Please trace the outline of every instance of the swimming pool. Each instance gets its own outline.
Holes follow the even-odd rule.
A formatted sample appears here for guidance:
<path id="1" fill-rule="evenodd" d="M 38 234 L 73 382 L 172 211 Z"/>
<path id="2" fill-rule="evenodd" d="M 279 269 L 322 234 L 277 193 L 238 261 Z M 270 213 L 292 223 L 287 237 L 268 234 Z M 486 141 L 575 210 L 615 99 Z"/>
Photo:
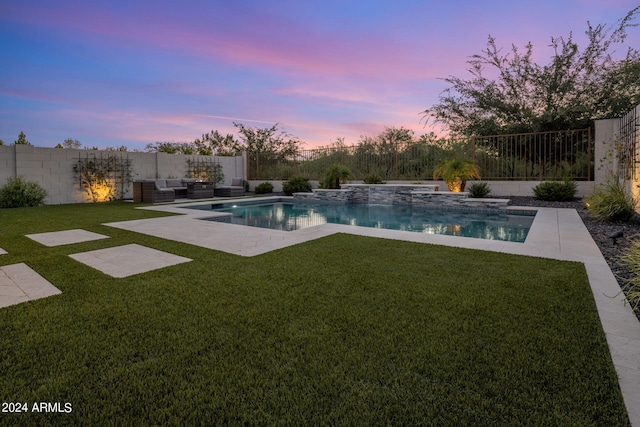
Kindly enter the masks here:
<path id="1" fill-rule="evenodd" d="M 204 219 L 215 221 L 229 222 L 235 224 L 288 231 L 293 231 L 329 223 L 433 234 L 438 234 L 516 242 L 524 242 L 535 216 L 535 211 L 476 210 L 418 208 L 407 205 L 390 205 L 281 202 L 266 203 L 254 202 L 250 204 L 215 204 L 194 206 L 189 208 L 207 210 L 229 214 Z"/>

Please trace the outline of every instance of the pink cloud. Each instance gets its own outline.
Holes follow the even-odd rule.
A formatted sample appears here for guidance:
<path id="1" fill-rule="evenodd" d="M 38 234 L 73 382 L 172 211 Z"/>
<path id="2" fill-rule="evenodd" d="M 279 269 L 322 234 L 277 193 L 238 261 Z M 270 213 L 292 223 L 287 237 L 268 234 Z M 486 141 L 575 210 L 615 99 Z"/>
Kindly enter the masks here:
<path id="1" fill-rule="evenodd" d="M 302 73 L 313 75 L 357 75 L 369 78 L 385 79 L 394 75 L 409 77 L 424 76 L 425 70 L 419 52 L 406 53 L 403 45 L 381 36 L 346 36 L 338 32 L 325 31 L 278 17 L 244 13 L 241 19 L 231 17 L 231 23 L 209 22 L 182 22 L 179 18 L 160 15 L 151 10 L 142 15 L 124 12 L 116 12 L 90 4 L 74 4 L 73 8 L 57 7 L 49 9 L 25 7 L 10 14 L 15 19 L 67 32 L 72 31 L 88 36 L 100 37 L 100 42 L 137 46 L 141 48 L 170 49 L 208 59 L 227 61 L 239 65 L 257 65 L 276 69 L 280 72 L 293 74 Z"/>

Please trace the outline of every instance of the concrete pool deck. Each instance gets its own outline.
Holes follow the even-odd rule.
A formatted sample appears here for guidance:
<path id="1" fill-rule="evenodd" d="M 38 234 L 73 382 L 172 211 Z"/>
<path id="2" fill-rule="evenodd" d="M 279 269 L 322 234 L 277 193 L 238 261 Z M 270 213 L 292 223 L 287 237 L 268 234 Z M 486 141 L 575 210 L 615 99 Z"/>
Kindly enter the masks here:
<path id="1" fill-rule="evenodd" d="M 177 216 L 109 223 L 104 225 L 243 256 L 253 256 L 337 233 L 342 233 L 497 252 L 580 262 L 585 266 L 596 305 L 609 347 L 632 426 L 640 426 L 640 323 L 622 296 L 616 279 L 575 209 L 535 208 L 538 212 L 524 243 L 509 242 L 440 235 L 436 235 L 333 224 L 325 224 L 310 228 L 290 232 L 266 229 L 202 220 L 213 216 L 211 211 L 183 209 L 195 203 L 145 207 L 140 209 L 145 209 L 182 214 Z"/>

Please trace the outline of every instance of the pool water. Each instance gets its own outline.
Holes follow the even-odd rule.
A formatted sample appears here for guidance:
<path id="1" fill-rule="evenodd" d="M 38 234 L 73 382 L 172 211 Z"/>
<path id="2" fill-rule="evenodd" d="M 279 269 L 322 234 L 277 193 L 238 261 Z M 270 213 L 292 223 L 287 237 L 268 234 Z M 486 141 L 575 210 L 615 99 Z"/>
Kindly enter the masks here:
<path id="1" fill-rule="evenodd" d="M 216 207 L 216 205 L 205 207 L 214 211 L 231 213 L 230 217 L 206 218 L 210 220 L 229 222 L 234 224 L 289 231 L 293 231 L 329 223 L 424 233 L 448 235 L 515 242 L 524 242 L 534 218 L 535 211 L 513 211 L 480 210 L 440 209 L 418 208 L 407 205 L 384 205 L 317 203 L 296 203 L 277 202 L 273 203 Z"/>

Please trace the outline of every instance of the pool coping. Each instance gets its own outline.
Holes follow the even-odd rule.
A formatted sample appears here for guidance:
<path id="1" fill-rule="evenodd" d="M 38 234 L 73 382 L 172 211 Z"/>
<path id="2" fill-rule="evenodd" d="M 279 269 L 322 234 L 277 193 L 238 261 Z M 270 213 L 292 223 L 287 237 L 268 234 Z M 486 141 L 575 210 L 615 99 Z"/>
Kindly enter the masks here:
<path id="1" fill-rule="evenodd" d="M 272 230 L 212 221 L 204 221 L 200 219 L 214 216 L 211 211 L 191 209 L 184 209 L 184 205 L 209 204 L 213 201 L 139 207 L 141 209 L 175 213 L 180 215 L 103 224 L 109 226 L 243 256 L 253 256 L 334 234 L 340 233 L 456 247 L 579 262 L 584 264 L 626 406 L 632 425 L 640 427 L 640 331 L 640 323 L 622 295 L 617 280 L 583 222 L 575 209 L 512 207 L 518 210 L 537 210 L 536 215 L 526 240 L 522 243 L 381 229 L 334 224 L 324 224 L 305 229 L 293 231 Z M 282 196 L 259 198 L 261 202 L 288 199 Z M 245 199 L 236 199 L 241 202 L 255 199 Z M 227 203 L 236 201 L 230 198 Z"/>

